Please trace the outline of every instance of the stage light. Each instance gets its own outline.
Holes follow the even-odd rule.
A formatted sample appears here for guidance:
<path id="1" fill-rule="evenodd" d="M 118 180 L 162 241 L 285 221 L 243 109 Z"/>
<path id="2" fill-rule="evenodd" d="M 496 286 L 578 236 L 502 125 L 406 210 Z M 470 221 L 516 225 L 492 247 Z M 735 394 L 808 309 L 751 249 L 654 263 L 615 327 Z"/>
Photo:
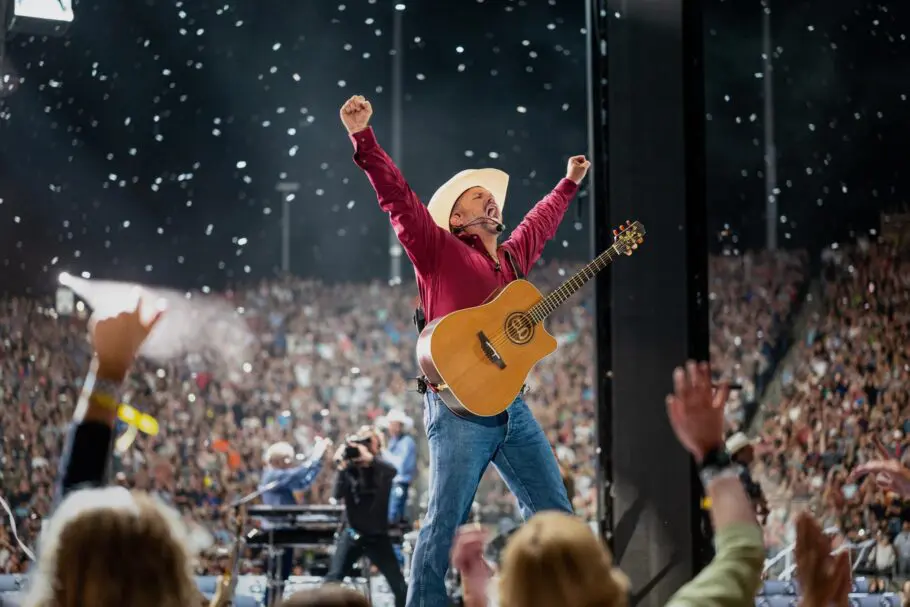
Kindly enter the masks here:
<path id="1" fill-rule="evenodd" d="M 23 34 L 45 36 L 60 36 L 65 33 L 74 19 L 72 0 L 10 0 L 13 8 L 7 10 L 6 20 L 8 25 L 8 35 Z"/>

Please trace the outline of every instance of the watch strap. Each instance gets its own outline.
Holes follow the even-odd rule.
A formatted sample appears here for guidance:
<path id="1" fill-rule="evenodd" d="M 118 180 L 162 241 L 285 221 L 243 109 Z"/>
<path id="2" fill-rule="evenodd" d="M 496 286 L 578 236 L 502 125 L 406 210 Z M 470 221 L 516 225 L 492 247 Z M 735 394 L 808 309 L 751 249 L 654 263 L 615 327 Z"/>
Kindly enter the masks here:
<path id="1" fill-rule="evenodd" d="M 742 471 L 742 467 L 734 463 L 724 467 L 705 467 L 700 470 L 699 475 L 701 481 L 704 488 L 706 488 L 714 481 L 723 478 L 734 478 L 739 479 Z"/>
<path id="2" fill-rule="evenodd" d="M 722 442 L 721 444 L 705 453 L 699 466 L 699 469 L 710 468 L 726 468 L 730 466 L 734 463 L 731 455 L 726 449 Z"/>

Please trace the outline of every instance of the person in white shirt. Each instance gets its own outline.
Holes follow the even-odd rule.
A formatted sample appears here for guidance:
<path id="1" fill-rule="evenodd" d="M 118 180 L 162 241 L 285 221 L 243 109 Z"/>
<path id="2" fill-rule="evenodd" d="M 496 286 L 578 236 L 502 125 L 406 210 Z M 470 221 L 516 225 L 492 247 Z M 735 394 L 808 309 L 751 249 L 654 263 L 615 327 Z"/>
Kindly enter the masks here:
<path id="1" fill-rule="evenodd" d="M 897 560 L 897 554 L 887 535 L 880 531 L 877 535 L 877 543 L 870 556 L 870 560 L 874 566 L 877 575 L 885 577 L 892 577 Z"/>

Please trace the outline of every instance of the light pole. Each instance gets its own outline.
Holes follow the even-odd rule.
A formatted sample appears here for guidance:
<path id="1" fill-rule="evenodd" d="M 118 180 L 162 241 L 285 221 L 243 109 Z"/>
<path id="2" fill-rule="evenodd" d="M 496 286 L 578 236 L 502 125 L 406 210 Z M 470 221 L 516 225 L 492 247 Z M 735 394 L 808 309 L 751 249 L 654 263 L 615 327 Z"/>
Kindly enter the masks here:
<path id="1" fill-rule="evenodd" d="M 282 228 L 281 269 L 284 274 L 290 273 L 290 215 L 291 211 L 290 206 L 291 201 L 295 199 L 296 193 L 299 189 L 299 183 L 281 181 L 276 186 L 276 191 L 281 194 L 282 204 Z"/>
<path id="2" fill-rule="evenodd" d="M 764 93 L 763 97 L 764 107 L 764 144 L 765 178 L 766 230 L 766 247 L 773 252 L 777 248 L 779 219 L 780 212 L 777 199 L 777 166 L 775 136 L 772 44 L 771 25 L 771 9 L 770 0 L 764 0 L 762 4 L 763 76 Z"/>
<path id="3" fill-rule="evenodd" d="M 391 155 L 398 167 L 402 167 L 403 92 L 403 58 L 404 53 L 403 26 L 404 4 L 396 2 L 393 6 L 393 39 L 392 62 L 392 126 Z M 388 242 L 390 259 L 390 270 L 389 281 L 393 286 L 401 283 L 401 268 L 402 248 L 394 231 L 390 225 Z"/>

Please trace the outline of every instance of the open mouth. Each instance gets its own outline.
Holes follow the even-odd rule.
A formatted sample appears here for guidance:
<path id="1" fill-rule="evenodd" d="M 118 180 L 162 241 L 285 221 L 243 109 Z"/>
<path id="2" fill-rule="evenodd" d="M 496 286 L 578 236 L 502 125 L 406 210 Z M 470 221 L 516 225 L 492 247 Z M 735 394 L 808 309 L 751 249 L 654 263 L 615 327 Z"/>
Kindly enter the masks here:
<path id="1" fill-rule="evenodd" d="M 496 219 L 498 211 L 495 202 L 491 202 L 487 204 L 486 212 L 486 216 L 489 218 Z"/>

